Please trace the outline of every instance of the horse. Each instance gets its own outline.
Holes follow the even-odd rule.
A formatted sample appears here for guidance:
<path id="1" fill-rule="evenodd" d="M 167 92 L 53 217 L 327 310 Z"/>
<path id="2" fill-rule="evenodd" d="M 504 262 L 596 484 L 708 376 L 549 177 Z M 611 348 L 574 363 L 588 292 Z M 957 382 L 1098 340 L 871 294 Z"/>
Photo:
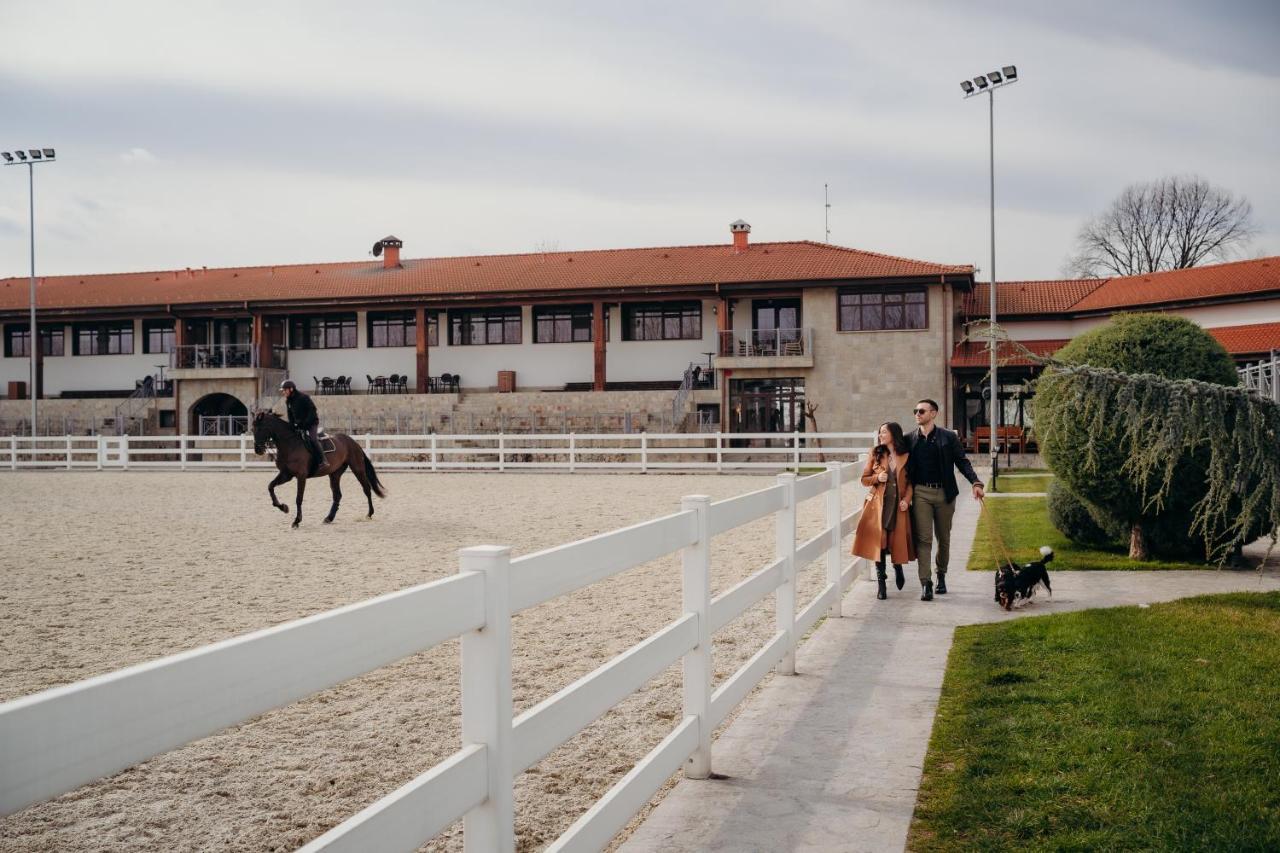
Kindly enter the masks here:
<path id="1" fill-rule="evenodd" d="M 345 434 L 329 436 L 334 448 L 315 471 L 311 473 L 312 455 L 303 436 L 299 435 L 288 422 L 270 410 L 256 412 L 253 420 L 254 448 L 256 454 L 263 455 L 269 442 L 274 445 L 277 451 L 275 460 L 279 473 L 268 487 L 273 506 L 286 514 L 289 508 L 275 496 L 275 488 L 293 479 L 297 479 L 296 514 L 291 527 L 296 528 L 300 525 L 306 480 L 311 477 L 329 476 L 333 502 L 324 523 L 333 523 L 341 500 L 340 479 L 349 467 L 362 487 L 368 502 L 368 518 L 374 515 L 373 494 L 385 499 L 386 494 L 372 461 L 356 441 Z"/>

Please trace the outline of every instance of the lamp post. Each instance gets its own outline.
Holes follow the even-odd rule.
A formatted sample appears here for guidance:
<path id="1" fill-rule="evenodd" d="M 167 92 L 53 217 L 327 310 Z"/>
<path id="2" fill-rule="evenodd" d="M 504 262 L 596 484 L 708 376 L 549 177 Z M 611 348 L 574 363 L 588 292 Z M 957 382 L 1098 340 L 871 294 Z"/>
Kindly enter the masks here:
<path id="1" fill-rule="evenodd" d="M 55 161 L 55 150 L 51 148 L 33 149 L 27 151 L 17 150 L 12 153 L 8 151 L 0 152 L 4 160 L 4 165 L 27 166 L 29 173 L 30 253 L 30 336 L 28 345 L 30 361 L 31 437 L 35 438 L 37 419 L 37 359 L 41 343 L 38 334 L 36 314 L 35 242 L 34 237 L 34 165 Z"/>
<path id="2" fill-rule="evenodd" d="M 997 375 L 997 345 L 995 331 L 997 300 L 996 295 L 994 177 L 994 90 L 1018 82 L 1017 66 L 1010 65 L 960 83 L 965 99 L 986 94 L 989 100 L 989 168 L 990 190 L 990 250 L 991 254 L 990 271 L 989 302 L 990 406 L 988 410 L 990 430 L 989 451 L 991 462 L 991 489 L 996 490 L 998 463 L 997 436 L 998 430 L 996 412 L 1000 406 Z"/>

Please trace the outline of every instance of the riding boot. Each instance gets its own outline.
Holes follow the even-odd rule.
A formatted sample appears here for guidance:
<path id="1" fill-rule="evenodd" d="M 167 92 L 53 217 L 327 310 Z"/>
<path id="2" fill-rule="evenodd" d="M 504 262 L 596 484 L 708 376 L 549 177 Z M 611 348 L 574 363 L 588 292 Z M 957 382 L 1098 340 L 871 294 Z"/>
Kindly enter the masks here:
<path id="1" fill-rule="evenodd" d="M 945 583 L 946 572 L 937 572 L 937 577 L 936 592 L 939 596 L 947 593 L 946 582 Z"/>
<path id="2" fill-rule="evenodd" d="M 920 598 L 921 601 L 932 601 L 934 594 L 932 581 L 924 581 L 922 592 Z"/>
<path id="3" fill-rule="evenodd" d="M 904 587 L 905 581 L 903 570 L 903 566 L 897 563 L 893 564 L 896 588 L 900 590 Z"/>
<path id="4" fill-rule="evenodd" d="M 886 584 L 886 568 L 883 558 L 876 563 L 877 585 L 877 600 L 885 600 L 887 597 Z"/>

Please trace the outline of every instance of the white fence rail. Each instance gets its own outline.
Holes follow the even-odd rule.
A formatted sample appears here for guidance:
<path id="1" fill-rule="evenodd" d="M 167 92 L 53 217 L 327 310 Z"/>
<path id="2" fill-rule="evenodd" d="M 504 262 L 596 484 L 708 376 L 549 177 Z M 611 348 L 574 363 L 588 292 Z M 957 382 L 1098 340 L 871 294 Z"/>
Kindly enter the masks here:
<path id="1" fill-rule="evenodd" d="M 824 614 L 840 616 L 840 601 L 860 561 L 845 562 L 843 541 L 862 508 L 843 516 L 839 486 L 856 473 L 855 465 L 835 463 L 814 477 L 779 474 L 777 486 L 714 503 L 704 496 L 687 497 L 673 515 L 515 559 L 505 546 L 463 548 L 455 576 L 0 705 L 0 816 L 52 797 L 206 735 L 457 637 L 461 637 L 462 749 L 305 846 L 308 851 L 412 850 L 463 817 L 465 846 L 470 851 L 514 850 L 514 782 L 519 775 L 676 661 L 683 661 L 683 716 L 672 732 L 549 847 L 557 851 L 601 850 L 682 764 L 693 779 L 711 775 L 711 732 L 771 669 L 793 675 L 797 640 Z M 657 633 L 513 719 L 511 709 L 511 615 L 675 551 L 683 553 L 683 614 Z M 710 539 L 770 514 L 775 517 L 776 550 L 768 564 L 734 587 L 712 598 Z M 777 602 L 776 632 L 747 663 L 713 692 L 712 634 L 773 593 Z M 825 494 L 825 531 L 796 548 L 796 505 Z M 796 574 L 823 555 L 827 583 L 819 596 L 796 613 Z"/>
<path id="2" fill-rule="evenodd" d="M 777 470 L 854 460 L 874 442 L 872 433 L 588 434 L 549 435 L 519 434 L 354 435 L 380 469 L 440 471 L 457 470 L 626 470 L 643 472 L 666 470 Z M 0 439 L 0 470 L 39 468 L 84 469 L 208 469 L 239 470 L 274 467 L 270 459 L 254 455 L 251 434 L 224 436 L 16 436 Z"/>
<path id="3" fill-rule="evenodd" d="M 1251 366 L 1238 369 L 1241 383 L 1246 388 L 1256 391 L 1261 395 L 1276 402 L 1280 402 L 1280 352 L 1272 351 L 1269 361 L 1263 361 Z"/>

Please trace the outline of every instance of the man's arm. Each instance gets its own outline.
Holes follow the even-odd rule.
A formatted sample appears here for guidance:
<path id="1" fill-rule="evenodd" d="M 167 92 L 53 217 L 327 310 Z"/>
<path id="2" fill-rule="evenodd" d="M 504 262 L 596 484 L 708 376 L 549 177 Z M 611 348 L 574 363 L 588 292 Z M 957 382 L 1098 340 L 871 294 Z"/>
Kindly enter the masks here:
<path id="1" fill-rule="evenodd" d="M 963 444 L 955 434 L 951 432 L 951 442 L 953 450 L 953 461 L 955 466 L 966 479 L 973 485 L 975 497 L 983 497 L 984 487 L 966 455 Z"/>

